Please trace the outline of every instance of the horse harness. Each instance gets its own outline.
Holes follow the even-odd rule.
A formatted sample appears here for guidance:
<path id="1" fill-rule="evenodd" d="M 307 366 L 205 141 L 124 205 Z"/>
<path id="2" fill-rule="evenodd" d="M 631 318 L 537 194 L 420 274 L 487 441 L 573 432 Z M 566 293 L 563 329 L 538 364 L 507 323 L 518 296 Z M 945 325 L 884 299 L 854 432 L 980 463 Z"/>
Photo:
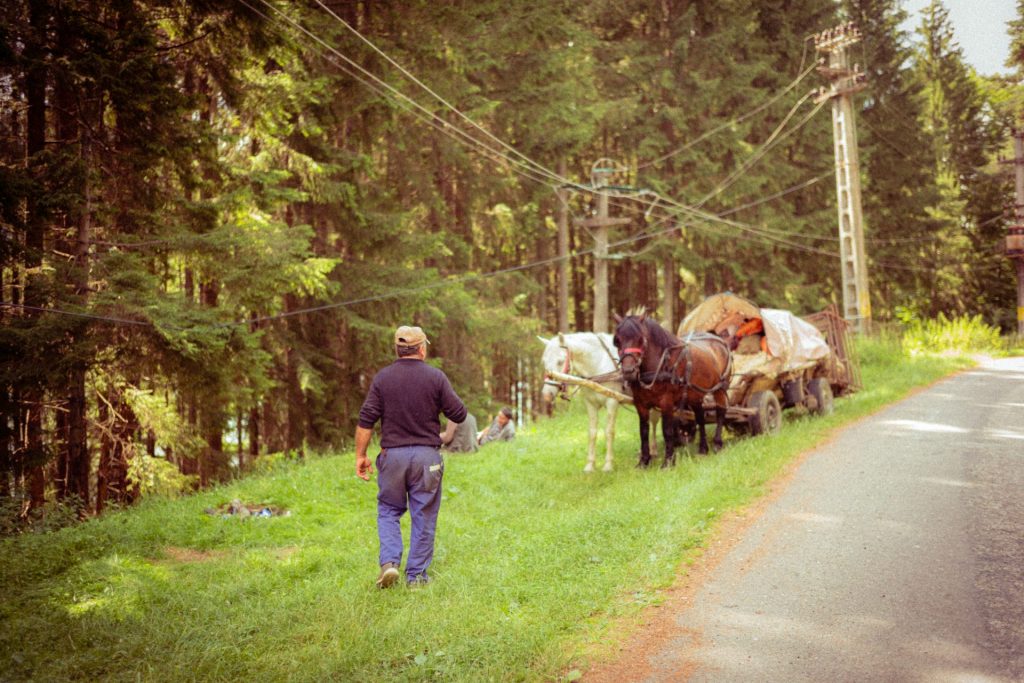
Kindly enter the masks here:
<path id="1" fill-rule="evenodd" d="M 673 384 L 681 384 L 686 391 L 692 388 L 703 393 L 713 393 L 728 386 L 732 368 L 732 355 L 727 343 L 716 335 L 710 334 L 702 335 L 701 339 L 716 342 L 726 349 L 727 364 L 714 385 L 708 388 L 701 387 L 692 381 L 691 348 L 689 342 L 693 340 L 692 331 L 683 342 L 664 348 L 657 367 L 653 373 L 646 373 L 640 374 L 638 381 L 642 389 L 649 390 L 659 381 L 667 381 Z M 635 355 L 639 361 L 643 358 L 645 347 L 630 347 L 622 350 L 620 358 L 629 355 Z M 666 360 L 672 351 L 682 348 L 682 352 L 678 354 L 669 368 L 662 370 Z M 684 374 L 681 378 L 678 373 L 678 366 L 683 359 L 687 360 Z M 645 383 L 643 379 L 645 375 L 650 377 L 650 381 Z M 646 347 L 646 338 L 643 343 Z"/>
<path id="2" fill-rule="evenodd" d="M 558 382 L 551 378 L 550 375 L 546 375 L 544 381 L 545 385 L 557 388 L 559 397 L 565 400 L 572 398 L 568 395 L 566 381 Z M 566 353 L 565 359 L 562 370 L 562 374 L 571 374 L 572 352 L 562 339 L 560 346 Z"/>

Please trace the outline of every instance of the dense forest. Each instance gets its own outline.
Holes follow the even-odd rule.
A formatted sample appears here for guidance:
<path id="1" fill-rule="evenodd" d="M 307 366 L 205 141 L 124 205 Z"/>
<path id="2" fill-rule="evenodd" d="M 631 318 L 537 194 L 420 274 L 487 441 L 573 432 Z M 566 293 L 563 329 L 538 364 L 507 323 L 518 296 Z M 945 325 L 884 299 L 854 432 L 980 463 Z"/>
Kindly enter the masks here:
<path id="1" fill-rule="evenodd" d="M 965 63 L 942 2 L 933 2 L 907 33 L 899 0 L 674 0 L 367 2 L 333 0 L 8 0 L 0 10 L 0 355 L 0 502 L 26 512 L 56 500 L 85 514 L 129 502 L 150 490 L 182 490 L 223 480 L 278 452 L 293 455 L 336 448 L 348 442 L 369 380 L 391 358 L 390 337 L 397 324 L 420 324 L 432 339 L 431 355 L 481 420 L 507 402 L 529 412 L 538 383 L 539 333 L 592 328 L 594 240 L 580 220 L 595 214 L 600 183 L 616 186 L 608 211 L 629 222 L 612 230 L 609 260 L 612 311 L 644 305 L 669 327 L 706 294 L 729 289 L 769 306 L 809 313 L 839 299 L 832 127 L 812 34 L 852 19 L 864 36 L 853 49 L 867 86 L 856 97 L 872 311 L 879 322 L 975 313 L 1010 331 L 1015 320 L 1015 271 L 1001 250 L 1013 185 L 999 161 L 1021 109 L 1017 80 L 1024 68 L 1024 2 L 1011 30 L 1010 77 L 981 76 Z M 558 223 L 568 225 L 567 310 L 559 316 Z"/>

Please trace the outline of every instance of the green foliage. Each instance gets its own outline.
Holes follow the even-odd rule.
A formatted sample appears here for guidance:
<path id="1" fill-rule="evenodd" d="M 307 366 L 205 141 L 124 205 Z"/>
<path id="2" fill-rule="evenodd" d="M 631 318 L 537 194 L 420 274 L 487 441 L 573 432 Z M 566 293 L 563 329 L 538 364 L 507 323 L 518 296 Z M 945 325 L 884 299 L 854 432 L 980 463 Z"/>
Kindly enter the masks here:
<path id="1" fill-rule="evenodd" d="M 158 396 L 152 391 L 132 387 L 125 390 L 125 399 L 137 418 L 142 430 L 152 433 L 157 443 L 166 444 L 173 444 L 176 450 L 187 455 L 192 455 L 202 447 L 201 440 L 195 429 L 168 400 L 167 396 Z"/>
<path id="2" fill-rule="evenodd" d="M 915 319 L 908 322 L 902 336 L 902 345 L 904 352 L 912 356 L 920 354 L 963 354 L 981 352 L 998 352 L 1006 349 L 1006 342 L 1001 336 L 998 328 L 985 323 L 981 315 L 948 318 L 941 312 L 937 318 L 924 320 Z"/>
<path id="3" fill-rule="evenodd" d="M 177 467 L 163 458 L 152 457 L 146 454 L 136 452 L 129 460 L 127 480 L 133 486 L 137 486 L 141 497 L 157 497 L 172 498 L 194 490 L 200 481 L 197 475 L 183 475 Z"/>
<path id="4" fill-rule="evenodd" d="M 18 497 L 0 496 L 0 542 L 6 537 L 29 533 L 36 534 L 49 534 L 74 525 L 80 521 L 81 503 L 73 498 L 62 501 L 49 501 L 42 507 L 27 512 L 27 501 Z"/>
<path id="5" fill-rule="evenodd" d="M 282 472 L 294 466 L 302 461 L 300 454 L 294 451 L 287 452 L 269 453 L 258 457 L 250 464 L 247 474 L 254 476 L 262 476 Z"/>

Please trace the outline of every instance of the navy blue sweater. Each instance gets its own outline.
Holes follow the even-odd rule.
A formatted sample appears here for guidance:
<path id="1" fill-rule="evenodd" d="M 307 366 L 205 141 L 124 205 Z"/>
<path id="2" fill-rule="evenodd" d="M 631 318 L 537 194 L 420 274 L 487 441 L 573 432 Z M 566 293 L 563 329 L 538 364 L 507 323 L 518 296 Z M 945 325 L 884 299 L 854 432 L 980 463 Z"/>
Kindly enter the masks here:
<path id="1" fill-rule="evenodd" d="M 439 413 L 443 413 L 450 420 L 461 424 L 466 418 L 468 411 L 443 372 L 418 359 L 400 358 L 378 372 L 374 378 L 359 415 L 359 426 L 370 429 L 381 420 L 381 448 L 422 445 L 437 447 L 441 446 Z"/>

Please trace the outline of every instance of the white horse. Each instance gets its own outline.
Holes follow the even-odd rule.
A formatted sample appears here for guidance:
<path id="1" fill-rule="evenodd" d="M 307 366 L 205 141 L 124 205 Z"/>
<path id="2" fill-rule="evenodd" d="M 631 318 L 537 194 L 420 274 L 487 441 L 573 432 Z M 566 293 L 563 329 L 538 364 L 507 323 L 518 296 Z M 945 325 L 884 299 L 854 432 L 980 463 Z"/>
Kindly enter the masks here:
<path id="1" fill-rule="evenodd" d="M 542 362 L 547 373 L 556 372 L 587 378 L 616 372 L 618 367 L 614 354 L 612 335 L 605 333 L 582 332 L 558 335 L 550 339 L 538 338 L 545 346 Z M 619 403 L 616 399 L 607 397 L 589 389 L 582 388 L 578 390 L 583 397 L 589 416 L 589 441 L 587 462 L 583 472 L 593 472 L 595 467 L 599 409 L 604 406 L 607 418 L 605 430 L 606 446 L 606 456 L 603 471 L 610 472 L 613 468 L 615 421 Z M 548 377 L 542 390 L 542 398 L 549 403 L 553 402 L 560 391 L 565 391 L 565 385 Z M 610 389 L 622 392 L 622 380 L 615 379 L 601 383 Z"/>

